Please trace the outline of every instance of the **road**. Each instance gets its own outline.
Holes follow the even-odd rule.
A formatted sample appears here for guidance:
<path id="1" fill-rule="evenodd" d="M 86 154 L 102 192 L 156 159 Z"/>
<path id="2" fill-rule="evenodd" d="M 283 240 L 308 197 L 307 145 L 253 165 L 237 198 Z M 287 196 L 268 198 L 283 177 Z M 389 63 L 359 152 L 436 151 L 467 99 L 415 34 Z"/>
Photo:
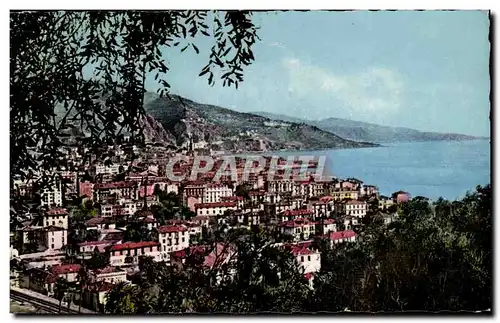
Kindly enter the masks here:
<path id="1" fill-rule="evenodd" d="M 55 299 L 49 300 L 47 296 L 32 292 L 33 291 L 23 291 L 19 289 L 11 289 L 10 294 L 10 299 L 23 303 L 28 303 L 48 314 L 85 314 L 96 314 L 98 313 L 82 308 L 80 313 L 74 304 L 69 310 L 66 306 L 61 306 L 61 312 L 59 312 L 59 302 Z"/>

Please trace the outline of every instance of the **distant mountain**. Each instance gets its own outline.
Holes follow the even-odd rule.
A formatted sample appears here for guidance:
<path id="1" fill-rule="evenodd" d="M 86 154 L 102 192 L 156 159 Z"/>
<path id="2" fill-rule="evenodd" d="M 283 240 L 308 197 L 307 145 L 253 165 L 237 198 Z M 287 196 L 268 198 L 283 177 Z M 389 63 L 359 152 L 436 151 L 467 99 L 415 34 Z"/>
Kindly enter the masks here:
<path id="1" fill-rule="evenodd" d="M 146 93 L 145 108 L 148 117 L 143 121 L 146 137 L 181 147 L 193 144 L 216 150 L 235 151 L 245 151 L 309 149 L 350 148 L 372 147 L 377 145 L 372 143 L 347 140 L 339 136 L 307 124 L 272 120 L 268 118 L 249 113 L 243 113 L 216 106 L 198 103 L 175 95 L 170 98 L 160 97 L 153 93 Z"/>
<path id="2" fill-rule="evenodd" d="M 317 127 L 322 130 L 330 132 L 347 139 L 358 141 L 364 141 L 380 143 L 423 141 L 456 140 L 486 139 L 486 137 L 479 137 L 461 134 L 451 133 L 425 132 L 409 128 L 384 126 L 370 123 L 349 120 L 337 118 L 329 118 L 316 121 L 303 120 L 303 119 L 265 112 L 253 112 L 256 114 L 275 120 L 281 120 L 293 122 L 302 122 Z"/>

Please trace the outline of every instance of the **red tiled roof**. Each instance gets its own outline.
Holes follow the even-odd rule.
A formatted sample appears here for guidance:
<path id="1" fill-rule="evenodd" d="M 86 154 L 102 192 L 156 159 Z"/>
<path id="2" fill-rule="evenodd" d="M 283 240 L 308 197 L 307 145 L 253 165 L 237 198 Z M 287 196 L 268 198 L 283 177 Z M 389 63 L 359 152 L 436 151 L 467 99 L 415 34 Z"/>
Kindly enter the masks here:
<path id="1" fill-rule="evenodd" d="M 200 245 L 202 246 L 192 246 L 181 250 L 175 251 L 170 253 L 170 255 L 176 258 L 183 259 L 187 257 L 189 253 L 190 254 L 194 254 L 196 253 L 200 254 L 204 254 L 205 250 L 206 250 L 206 246 Z"/>
<path id="2" fill-rule="evenodd" d="M 235 251 L 229 246 L 221 243 L 218 243 L 215 249 L 206 256 L 203 265 L 206 267 L 212 268 L 216 263 L 217 261 L 222 262 L 223 262 L 232 254 L 230 253 Z M 221 258 L 221 256 L 222 255 L 225 257 Z"/>
<path id="3" fill-rule="evenodd" d="M 314 253 L 316 253 L 307 248 L 295 247 L 293 247 L 292 246 L 291 251 L 294 256 L 303 255 L 309 255 Z"/>
<path id="4" fill-rule="evenodd" d="M 79 264 L 67 264 L 65 265 L 59 265 L 53 266 L 50 270 L 51 273 L 55 275 L 60 275 L 69 273 L 73 273 L 77 272 L 81 269 L 81 265 Z"/>
<path id="5" fill-rule="evenodd" d="M 356 236 L 356 233 L 354 231 L 350 230 L 345 230 L 347 231 L 330 232 L 329 237 L 330 240 L 336 240 L 354 237 Z"/>
<path id="6" fill-rule="evenodd" d="M 118 251 L 122 250 L 135 249 L 147 247 L 159 246 L 160 244 L 159 242 L 153 241 L 143 241 L 139 242 L 128 242 L 111 246 L 110 251 Z"/>
<path id="7" fill-rule="evenodd" d="M 134 182 L 120 181 L 122 182 L 99 183 L 95 184 L 95 189 L 104 189 L 123 188 L 131 188 L 135 186 L 137 184 Z"/>
<path id="8" fill-rule="evenodd" d="M 196 209 L 201 208 L 209 208 L 226 207 L 235 207 L 237 203 L 233 202 L 215 202 L 213 203 L 197 203 L 194 205 Z"/>
<path id="9" fill-rule="evenodd" d="M 187 228 L 183 226 L 179 225 L 165 225 L 157 228 L 158 232 L 161 233 L 165 233 L 182 232 L 187 231 Z"/>
<path id="10" fill-rule="evenodd" d="M 52 216 L 57 215 L 67 215 L 68 213 L 66 209 L 64 208 L 55 208 L 48 210 L 46 213 L 46 215 Z"/>
<path id="11" fill-rule="evenodd" d="M 333 200 L 333 197 L 331 196 L 322 196 L 324 197 L 320 197 L 320 201 L 325 202 Z"/>

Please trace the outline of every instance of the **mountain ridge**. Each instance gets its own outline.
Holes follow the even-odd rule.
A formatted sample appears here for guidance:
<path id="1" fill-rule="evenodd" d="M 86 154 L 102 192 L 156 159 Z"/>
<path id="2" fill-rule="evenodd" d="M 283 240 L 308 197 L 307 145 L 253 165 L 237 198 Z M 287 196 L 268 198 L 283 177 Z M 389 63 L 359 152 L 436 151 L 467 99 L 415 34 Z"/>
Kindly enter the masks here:
<path id="1" fill-rule="evenodd" d="M 158 133 L 163 134 L 163 138 L 170 144 L 174 143 L 180 147 L 195 145 L 199 148 L 209 148 L 213 150 L 234 151 L 262 151 L 285 150 L 324 149 L 377 147 L 377 144 L 347 140 L 337 135 L 320 129 L 313 125 L 274 120 L 251 113 L 236 111 L 218 106 L 200 103 L 173 94 L 169 98 L 161 97 L 154 93 L 147 93 L 145 99 L 145 108 L 147 116 L 143 121 L 146 130 L 145 135 L 150 138 L 156 138 Z"/>
<path id="2" fill-rule="evenodd" d="M 464 140 L 485 139 L 489 139 L 488 137 L 474 136 L 455 133 L 446 133 L 422 131 L 405 127 L 386 126 L 373 123 L 364 122 L 332 117 L 319 120 L 309 120 L 261 111 L 255 112 L 255 114 L 267 117 L 274 120 L 281 120 L 297 122 L 303 122 L 317 127 L 322 130 L 330 132 L 347 139 L 359 141 L 365 141 L 379 143 L 423 141 Z"/>

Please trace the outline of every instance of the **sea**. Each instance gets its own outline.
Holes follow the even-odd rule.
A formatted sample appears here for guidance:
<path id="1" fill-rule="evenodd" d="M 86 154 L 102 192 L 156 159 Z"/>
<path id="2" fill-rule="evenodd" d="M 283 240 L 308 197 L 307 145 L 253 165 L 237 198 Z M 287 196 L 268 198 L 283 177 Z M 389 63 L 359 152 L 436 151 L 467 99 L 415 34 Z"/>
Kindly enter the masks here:
<path id="1" fill-rule="evenodd" d="M 413 196 L 423 196 L 434 200 L 440 197 L 450 200 L 455 200 L 464 197 L 467 191 L 473 191 L 477 185 L 484 185 L 491 183 L 490 146 L 490 140 L 484 140 L 411 142 L 388 144 L 381 144 L 384 146 L 371 148 L 323 150 L 318 151 L 284 152 L 271 153 L 270 155 L 299 155 L 326 156 L 326 168 L 330 174 L 342 178 L 352 177 L 361 180 L 366 184 L 378 186 L 381 195 L 388 195 L 399 190 L 407 191 Z"/>

